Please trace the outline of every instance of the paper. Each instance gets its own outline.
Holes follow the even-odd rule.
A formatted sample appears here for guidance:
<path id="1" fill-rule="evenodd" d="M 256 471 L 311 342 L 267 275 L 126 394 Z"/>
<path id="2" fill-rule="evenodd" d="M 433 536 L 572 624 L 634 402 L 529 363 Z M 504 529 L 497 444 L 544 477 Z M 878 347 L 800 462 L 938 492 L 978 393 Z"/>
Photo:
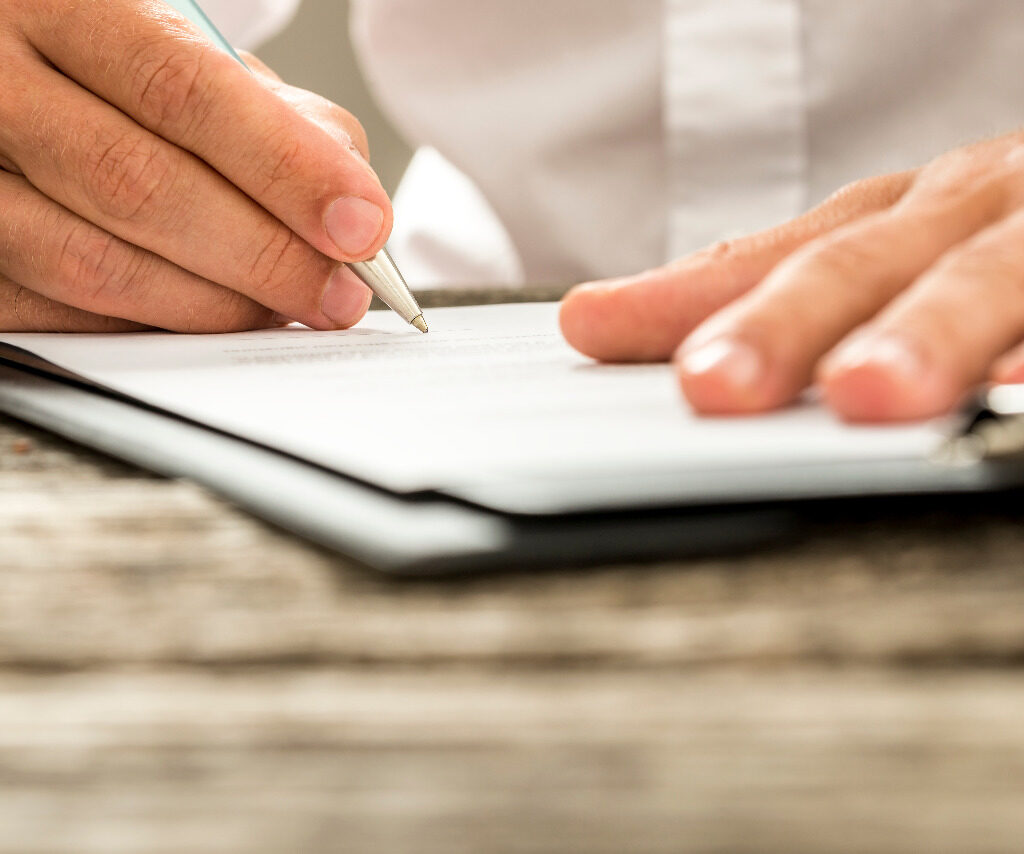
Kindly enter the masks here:
<path id="1" fill-rule="evenodd" d="M 156 406 L 399 492 L 540 479 L 604 477 L 641 478 L 645 475 L 765 466 L 892 460 L 923 460 L 947 435 L 944 422 L 899 427 L 855 427 L 842 425 L 824 410 L 811 404 L 755 418 L 713 419 L 695 417 L 684 404 L 668 365 L 600 366 L 570 350 L 557 331 L 555 304 L 527 304 L 430 310 L 430 333 L 422 336 L 388 312 L 372 312 L 358 328 L 342 332 L 317 332 L 301 327 L 226 335 L 192 336 L 157 333 L 110 335 L 0 334 L 0 339 L 90 380 Z"/>

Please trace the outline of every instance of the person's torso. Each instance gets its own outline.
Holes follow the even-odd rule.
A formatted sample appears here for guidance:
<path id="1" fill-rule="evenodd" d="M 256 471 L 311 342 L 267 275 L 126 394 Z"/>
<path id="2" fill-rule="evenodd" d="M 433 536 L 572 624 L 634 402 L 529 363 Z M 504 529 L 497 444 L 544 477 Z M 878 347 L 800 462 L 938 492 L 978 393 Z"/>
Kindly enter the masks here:
<path id="1" fill-rule="evenodd" d="M 793 216 L 844 183 L 867 175 L 907 168 L 968 140 L 1015 127 L 1024 106 L 1024 2 L 1017 0 L 477 0 L 355 0 L 353 28 L 369 78 L 397 123 L 415 143 L 433 146 L 480 188 L 511 238 L 529 280 L 574 280 L 636 271 L 720 238 L 761 228 Z M 410 232 L 430 230 L 430 222 L 408 223 Z M 427 198 L 413 206 L 425 211 Z"/>

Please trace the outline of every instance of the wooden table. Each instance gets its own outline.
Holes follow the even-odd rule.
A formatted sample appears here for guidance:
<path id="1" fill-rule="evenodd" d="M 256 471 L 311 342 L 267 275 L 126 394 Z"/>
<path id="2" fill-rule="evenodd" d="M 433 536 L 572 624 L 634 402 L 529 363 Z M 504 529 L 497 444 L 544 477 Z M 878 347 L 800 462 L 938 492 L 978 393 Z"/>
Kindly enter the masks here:
<path id="1" fill-rule="evenodd" d="M 651 565 L 438 581 L 397 582 L 373 576 L 227 506 L 190 483 L 161 480 L 0 417 L 0 852 L 606 852 L 1006 852 L 1024 849 L 1024 512 L 1015 498 L 974 510 L 938 510 L 907 519 L 829 525 L 756 554 Z"/>

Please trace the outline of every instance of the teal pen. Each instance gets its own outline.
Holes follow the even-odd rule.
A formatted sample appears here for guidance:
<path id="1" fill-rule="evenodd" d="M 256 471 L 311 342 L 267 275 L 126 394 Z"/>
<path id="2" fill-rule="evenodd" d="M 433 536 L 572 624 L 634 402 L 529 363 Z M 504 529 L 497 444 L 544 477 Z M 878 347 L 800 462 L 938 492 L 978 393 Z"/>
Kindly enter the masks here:
<path id="1" fill-rule="evenodd" d="M 403 277 L 386 249 L 382 249 L 375 257 L 367 261 L 349 263 L 349 267 L 381 300 L 406 321 L 422 332 L 427 332 L 427 326 L 420 308 Z M 215 45 L 233 57 L 246 68 L 245 63 L 194 0 L 163 0 L 170 6 L 186 17 L 201 29 Z"/>

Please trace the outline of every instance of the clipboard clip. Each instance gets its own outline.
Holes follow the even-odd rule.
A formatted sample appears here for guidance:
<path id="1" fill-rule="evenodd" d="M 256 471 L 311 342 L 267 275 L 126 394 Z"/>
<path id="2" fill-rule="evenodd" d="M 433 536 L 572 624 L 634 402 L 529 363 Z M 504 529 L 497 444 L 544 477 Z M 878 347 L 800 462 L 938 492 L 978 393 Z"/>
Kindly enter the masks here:
<path id="1" fill-rule="evenodd" d="M 947 465 L 966 466 L 989 460 L 1016 458 L 1024 460 L 1024 384 L 991 385 L 979 393 L 964 410 L 965 424 L 960 433 L 947 441 L 936 454 L 936 461 Z"/>

